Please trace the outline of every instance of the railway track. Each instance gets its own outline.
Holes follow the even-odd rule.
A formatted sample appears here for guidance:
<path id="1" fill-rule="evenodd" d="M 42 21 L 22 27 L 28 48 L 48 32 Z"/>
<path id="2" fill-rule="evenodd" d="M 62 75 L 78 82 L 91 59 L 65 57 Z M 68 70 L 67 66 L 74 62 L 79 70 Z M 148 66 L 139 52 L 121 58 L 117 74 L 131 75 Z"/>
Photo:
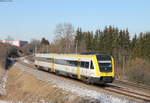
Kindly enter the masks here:
<path id="1" fill-rule="evenodd" d="M 118 80 L 116 80 L 112 83 L 117 84 L 122 84 L 130 86 L 136 87 L 140 89 L 143 89 L 150 90 L 150 86 L 139 84 L 131 82 Z"/>
<path id="2" fill-rule="evenodd" d="M 124 95 L 130 97 L 140 100 L 144 101 L 149 103 L 150 101 L 150 96 L 136 92 L 122 88 L 120 87 L 121 88 L 117 87 L 113 87 L 115 86 L 108 84 L 110 85 L 108 85 L 103 89 L 111 92 L 115 92 L 115 93 Z"/>
<path id="3" fill-rule="evenodd" d="M 102 89 L 109 92 L 120 94 L 131 98 L 136 99 L 143 101 L 147 103 L 150 103 L 150 96 L 149 95 L 141 94 L 137 92 L 130 90 L 128 90 L 119 86 L 115 85 L 115 86 L 112 84 L 107 84 L 103 87 L 99 85 L 94 85 L 90 86 L 93 87 L 97 89 Z M 133 86 L 133 84 L 128 84 L 131 85 Z M 70 78 L 65 78 L 68 79 Z M 70 79 L 73 80 L 75 79 Z M 138 87 L 141 88 L 143 87 Z M 26 64 L 25 66 L 27 66 Z M 75 81 L 77 81 L 76 79 Z"/>

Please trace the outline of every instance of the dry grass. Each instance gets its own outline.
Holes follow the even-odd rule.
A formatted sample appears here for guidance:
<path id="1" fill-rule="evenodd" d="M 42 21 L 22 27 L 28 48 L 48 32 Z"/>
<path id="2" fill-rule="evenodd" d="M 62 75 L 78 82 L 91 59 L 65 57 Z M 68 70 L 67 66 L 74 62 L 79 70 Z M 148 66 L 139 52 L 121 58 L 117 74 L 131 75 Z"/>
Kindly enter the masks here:
<path id="1" fill-rule="evenodd" d="M 5 73 L 5 68 L 4 70 L 0 64 L 0 80 L 1 80 L 4 73 Z"/>
<path id="2" fill-rule="evenodd" d="M 128 67 L 126 74 L 128 79 L 129 80 L 134 82 L 139 83 L 150 85 L 150 66 L 149 62 L 139 58 L 135 58 L 137 59 L 133 60 L 129 63 L 127 64 L 129 64 Z"/>
<path id="3" fill-rule="evenodd" d="M 74 103 L 72 102 L 76 101 L 76 103 L 85 103 L 83 102 L 88 100 L 83 98 L 82 98 L 72 93 L 68 92 L 56 87 L 54 87 L 54 85 L 48 82 L 45 82 L 37 79 L 32 75 L 28 73 L 24 72 L 22 72 L 16 67 L 14 67 L 10 69 L 8 74 L 9 76 L 7 83 L 7 93 L 8 93 L 6 97 L 0 97 L 0 99 L 12 101 L 24 101 L 28 102 L 28 103 L 32 101 L 33 102 L 41 100 L 50 101 L 56 103 Z"/>

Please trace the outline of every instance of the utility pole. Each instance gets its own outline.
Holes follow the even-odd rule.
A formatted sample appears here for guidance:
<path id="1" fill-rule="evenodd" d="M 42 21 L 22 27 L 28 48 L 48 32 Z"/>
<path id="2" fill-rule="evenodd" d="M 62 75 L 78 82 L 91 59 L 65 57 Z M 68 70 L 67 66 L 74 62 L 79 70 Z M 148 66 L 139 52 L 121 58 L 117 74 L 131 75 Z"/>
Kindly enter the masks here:
<path id="1" fill-rule="evenodd" d="M 122 63 L 123 67 L 122 65 L 123 70 L 123 78 L 122 78 L 124 81 L 125 77 L 125 58 L 124 54 L 122 58 L 123 64 Z"/>
<path id="2" fill-rule="evenodd" d="M 48 45 L 46 45 L 46 51 L 48 54 Z"/>
<path id="3" fill-rule="evenodd" d="M 37 50 L 37 46 L 34 46 L 34 55 L 35 55 Z"/>
<path id="4" fill-rule="evenodd" d="M 76 55 L 78 52 L 78 39 L 76 42 Z"/>

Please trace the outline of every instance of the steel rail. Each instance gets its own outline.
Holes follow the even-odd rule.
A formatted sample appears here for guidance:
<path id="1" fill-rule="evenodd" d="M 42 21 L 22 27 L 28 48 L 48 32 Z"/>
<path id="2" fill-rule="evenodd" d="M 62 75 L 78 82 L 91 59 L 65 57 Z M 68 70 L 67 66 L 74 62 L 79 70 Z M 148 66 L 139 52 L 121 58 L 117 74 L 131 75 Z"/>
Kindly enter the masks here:
<path id="1" fill-rule="evenodd" d="M 127 90 L 123 88 L 117 88 L 109 87 L 105 87 L 104 90 L 109 90 L 107 91 L 113 92 L 127 96 L 132 97 L 136 99 L 142 100 L 148 102 L 150 102 L 150 96 L 143 94 L 138 93 L 130 90 Z"/>
<path id="2" fill-rule="evenodd" d="M 145 85 L 141 84 L 139 84 L 131 82 L 118 80 L 116 80 L 112 83 L 115 84 L 123 84 L 136 87 L 142 89 L 150 90 L 150 86 Z"/>

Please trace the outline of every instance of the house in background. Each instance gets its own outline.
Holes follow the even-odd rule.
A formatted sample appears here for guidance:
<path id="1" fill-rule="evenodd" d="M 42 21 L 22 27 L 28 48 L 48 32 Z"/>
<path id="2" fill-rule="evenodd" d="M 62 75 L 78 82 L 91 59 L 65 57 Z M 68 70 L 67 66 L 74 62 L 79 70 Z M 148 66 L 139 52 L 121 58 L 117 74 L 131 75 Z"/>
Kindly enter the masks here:
<path id="1" fill-rule="evenodd" d="M 22 47 L 27 44 L 29 43 L 27 41 L 15 40 L 0 40 L 0 42 L 5 43 L 7 43 L 18 47 Z"/>

